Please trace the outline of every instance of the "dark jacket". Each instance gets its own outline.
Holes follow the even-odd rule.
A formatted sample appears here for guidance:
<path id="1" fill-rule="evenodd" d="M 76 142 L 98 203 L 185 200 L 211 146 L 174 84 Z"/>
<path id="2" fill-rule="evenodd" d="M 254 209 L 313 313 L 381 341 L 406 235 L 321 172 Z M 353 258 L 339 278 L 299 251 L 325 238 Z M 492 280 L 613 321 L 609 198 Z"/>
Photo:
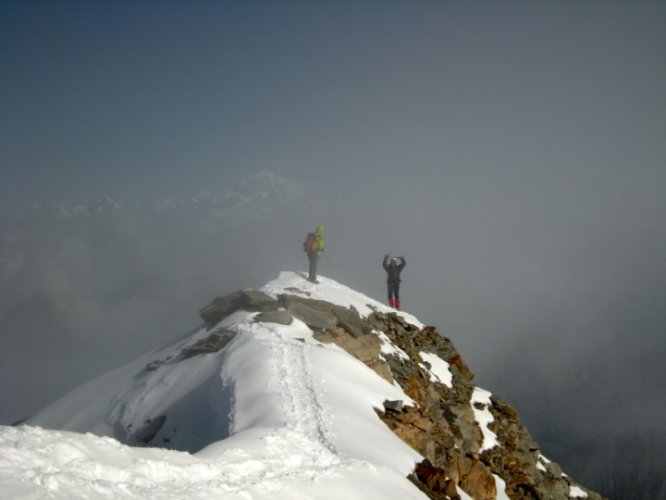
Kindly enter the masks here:
<path id="1" fill-rule="evenodd" d="M 386 271 L 388 275 L 387 278 L 387 284 L 396 284 L 401 281 L 400 276 L 401 270 L 406 266 L 406 262 L 403 256 L 397 258 L 401 261 L 398 265 L 390 263 L 391 259 L 387 253 L 383 260 L 383 267 Z"/>

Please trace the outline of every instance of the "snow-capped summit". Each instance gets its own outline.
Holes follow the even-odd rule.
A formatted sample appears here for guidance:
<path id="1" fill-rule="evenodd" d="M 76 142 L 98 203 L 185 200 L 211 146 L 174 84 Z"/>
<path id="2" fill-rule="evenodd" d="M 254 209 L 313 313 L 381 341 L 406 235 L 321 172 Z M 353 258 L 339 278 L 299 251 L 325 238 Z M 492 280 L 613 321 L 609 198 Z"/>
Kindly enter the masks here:
<path id="1" fill-rule="evenodd" d="M 234 195 L 239 196 L 246 200 L 265 199 L 270 197 L 286 199 L 301 199 L 304 195 L 304 186 L 284 179 L 279 177 L 270 171 L 265 170 L 245 180 L 228 192 L 228 196 Z"/>
<path id="2" fill-rule="evenodd" d="M 398 312 L 329 278 L 320 277 L 320 284 L 311 284 L 299 273 L 285 272 L 259 290 L 246 289 L 215 299 L 200 311 L 204 324 L 174 344 L 158 349 L 77 389 L 18 427 L 0 427 L 0 491 L 13 497 L 86 498 L 361 498 L 527 498 L 531 493 L 540 498 L 600 498 L 594 493 L 581 488 L 543 457 L 509 405 L 474 385 L 473 376 L 451 342 L 407 313 Z"/>
<path id="3" fill-rule="evenodd" d="M 159 211 L 172 211 L 177 210 L 213 208 L 229 211 L 240 209 L 254 203 L 261 203 L 267 201 L 290 203 L 302 201 L 305 196 L 305 188 L 301 185 L 284 179 L 269 171 L 263 171 L 244 180 L 231 188 L 220 193 L 200 192 L 186 201 L 176 202 L 169 200 L 159 203 L 155 208 Z"/>
<path id="4" fill-rule="evenodd" d="M 202 191 L 184 200 L 174 200 L 168 199 L 154 204 L 136 201 L 119 200 L 107 195 L 88 203 L 61 202 L 34 202 L 19 206 L 13 206 L 4 202 L 0 204 L 0 213 L 16 217 L 33 216 L 68 218 L 85 215 L 105 215 L 122 212 L 142 210 L 148 212 L 166 212 L 196 210 L 211 208 L 223 209 L 229 211 L 245 207 L 250 204 L 268 201 L 286 203 L 299 203 L 305 198 L 305 189 L 303 185 L 284 179 L 269 171 L 264 170 L 242 181 L 236 185 L 216 192 Z"/>

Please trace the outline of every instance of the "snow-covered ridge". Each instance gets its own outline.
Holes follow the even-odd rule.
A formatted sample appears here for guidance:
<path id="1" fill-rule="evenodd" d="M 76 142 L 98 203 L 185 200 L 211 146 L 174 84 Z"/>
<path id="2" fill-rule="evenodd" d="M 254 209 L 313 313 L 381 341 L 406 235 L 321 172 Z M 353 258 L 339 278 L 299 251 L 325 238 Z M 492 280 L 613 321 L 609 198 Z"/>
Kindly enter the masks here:
<path id="1" fill-rule="evenodd" d="M 352 306 L 359 312 L 361 316 L 366 317 L 375 311 L 394 312 L 392 308 L 353 289 L 341 283 L 323 276 L 318 276 L 319 284 L 314 284 L 307 281 L 302 274 L 291 272 L 282 272 L 278 279 L 269 282 L 261 289 L 274 298 L 281 294 L 294 294 L 317 300 L 323 300 L 346 308 Z M 425 326 L 416 317 L 403 310 L 397 313 L 411 324 L 419 328 Z"/>
<path id="2" fill-rule="evenodd" d="M 514 473 L 490 468 L 490 464 L 501 463 L 507 438 L 501 429 L 516 427 L 515 414 L 492 399 L 490 393 L 472 386 L 472 377 L 451 343 L 407 313 L 398 312 L 323 275 L 317 285 L 308 282 L 300 273 L 284 272 L 256 292 L 258 307 L 240 307 L 175 343 L 145 354 L 135 361 L 81 387 L 37 414 L 21 427 L 0 427 L 0 492 L 14 498 L 184 498 L 371 498 L 426 498 L 419 484 L 429 483 L 467 499 L 480 494 L 507 499 L 510 488 L 516 488 Z M 547 477 L 572 496 L 585 492 L 560 475 L 554 464 L 544 464 L 530 440 L 527 452 L 535 461 L 531 471 L 518 471 Z M 340 315 L 340 322 L 323 328 L 312 326 L 323 319 L 308 314 L 327 303 L 324 320 Z M 363 323 L 365 334 L 347 325 L 356 316 Z M 449 449 L 438 448 L 441 443 L 456 441 Z M 308 313 L 297 312 L 308 306 L 315 308 Z"/>
<path id="3" fill-rule="evenodd" d="M 154 351 L 117 370 L 78 389 L 29 420 L 29 426 L 0 429 L 0 470 L 13 472 L 0 476 L 0 491 L 47 493 L 59 498 L 93 497 L 98 498 L 181 498 L 186 491 L 188 498 L 320 498 L 323 490 L 332 498 L 389 498 L 397 493 L 401 498 L 419 498 L 423 495 L 406 478 L 420 457 L 378 420 L 372 408 L 380 408 L 384 399 L 410 399 L 401 391 L 335 345 L 325 345 L 313 339 L 311 330 L 297 318 L 289 326 L 252 321 L 257 313 L 238 311 L 211 328 L 204 327 L 182 342 Z M 128 447 L 107 436 L 125 436 L 130 443 L 138 426 L 145 428 L 157 415 L 170 415 L 153 440 L 192 452 Z M 235 331 L 235 339 L 219 352 L 180 360 L 181 348 L 206 338 L 214 330 Z M 329 289 L 340 304 L 371 301 L 324 277 L 319 295 Z M 295 286 L 298 274 L 285 273 L 264 288 L 272 294 Z M 152 371 L 145 370 L 150 361 L 171 359 Z M 48 432 L 41 427 L 61 429 Z M 56 475 L 45 470 L 59 470 Z"/>

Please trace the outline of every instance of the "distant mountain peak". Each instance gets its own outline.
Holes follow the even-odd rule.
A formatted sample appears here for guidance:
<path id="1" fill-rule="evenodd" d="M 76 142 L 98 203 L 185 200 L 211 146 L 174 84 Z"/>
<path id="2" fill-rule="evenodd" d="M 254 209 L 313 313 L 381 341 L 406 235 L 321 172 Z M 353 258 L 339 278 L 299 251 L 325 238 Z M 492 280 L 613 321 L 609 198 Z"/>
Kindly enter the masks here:
<path id="1" fill-rule="evenodd" d="M 246 202 L 261 199 L 273 198 L 282 199 L 299 199 L 303 197 L 305 193 L 305 189 L 302 185 L 286 180 L 269 171 L 265 170 L 246 179 L 224 194 L 224 198 L 232 198 L 238 196 L 242 197 Z"/>
<path id="2" fill-rule="evenodd" d="M 67 218 L 86 215 L 100 215 L 141 210 L 152 212 L 161 212 L 184 211 L 211 208 L 220 208 L 228 211 L 255 203 L 270 201 L 281 203 L 301 202 L 307 194 L 303 185 L 284 179 L 269 171 L 264 170 L 219 193 L 202 191 L 184 200 L 167 199 L 156 203 L 120 200 L 109 195 L 105 195 L 89 203 L 51 202 L 32 202 L 17 207 L 4 203 L 0 204 L 0 212 L 16 216 L 33 215 L 60 218 Z"/>

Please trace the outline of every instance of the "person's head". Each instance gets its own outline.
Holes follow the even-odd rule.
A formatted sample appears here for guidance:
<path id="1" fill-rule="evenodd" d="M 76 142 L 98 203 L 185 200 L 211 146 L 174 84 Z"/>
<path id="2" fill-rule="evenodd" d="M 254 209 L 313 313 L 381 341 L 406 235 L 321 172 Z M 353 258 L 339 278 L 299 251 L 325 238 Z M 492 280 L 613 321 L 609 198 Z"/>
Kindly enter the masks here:
<path id="1" fill-rule="evenodd" d="M 391 257 L 390 260 L 389 265 L 392 266 L 397 266 L 399 262 L 399 259 L 396 257 Z"/>
<path id="2" fill-rule="evenodd" d="M 317 225 L 315 230 L 315 234 L 318 236 L 321 236 L 324 232 L 324 226 L 322 225 Z"/>

